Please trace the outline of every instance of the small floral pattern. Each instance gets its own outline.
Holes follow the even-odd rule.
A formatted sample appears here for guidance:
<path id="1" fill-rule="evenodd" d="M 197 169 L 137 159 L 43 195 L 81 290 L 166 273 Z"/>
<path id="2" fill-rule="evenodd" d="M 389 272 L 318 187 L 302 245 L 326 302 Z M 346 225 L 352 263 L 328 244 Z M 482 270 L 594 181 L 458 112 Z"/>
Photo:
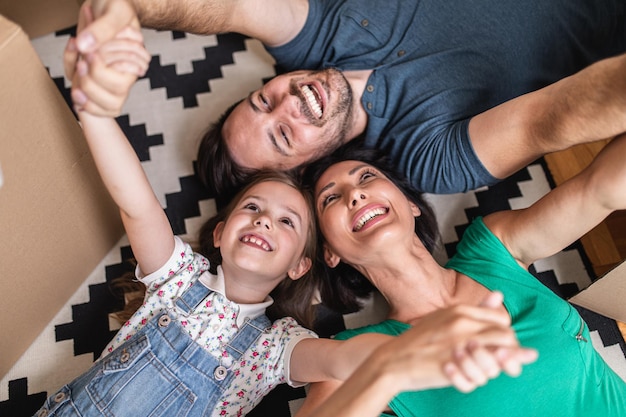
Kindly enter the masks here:
<path id="1" fill-rule="evenodd" d="M 275 385 L 287 382 L 284 360 L 285 349 L 291 340 L 306 337 L 315 337 L 314 333 L 302 327 L 293 318 L 284 318 L 274 322 L 259 338 L 256 343 L 230 368 L 234 375 L 230 388 L 216 404 L 213 416 L 238 416 L 247 414 Z M 104 351 L 103 355 L 108 354 L 139 331 L 150 319 L 166 310 L 170 311 L 174 310 L 174 300 L 179 296 L 203 274 L 208 271 L 209 265 L 207 259 L 193 251 L 188 244 L 177 238 L 174 254 L 161 269 L 141 279 L 148 287 L 144 303 L 135 314 L 126 322 Z M 239 312 L 239 305 L 229 300 L 221 293 L 215 291 L 210 293 L 194 312 L 186 316 L 180 315 L 177 319 L 191 338 L 216 357 L 228 358 L 228 353 L 222 348 L 234 336 L 238 329 L 236 320 Z"/>

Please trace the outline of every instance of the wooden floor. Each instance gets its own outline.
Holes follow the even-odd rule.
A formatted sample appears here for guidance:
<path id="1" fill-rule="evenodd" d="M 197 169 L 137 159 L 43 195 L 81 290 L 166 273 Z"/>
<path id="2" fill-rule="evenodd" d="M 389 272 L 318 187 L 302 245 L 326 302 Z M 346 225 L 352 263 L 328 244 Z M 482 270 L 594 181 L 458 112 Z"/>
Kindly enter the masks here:
<path id="1" fill-rule="evenodd" d="M 626 258 L 626 210 L 613 213 L 603 222 L 581 239 L 583 245 L 597 276 L 601 276 Z M 586 167 L 597 153 L 601 150 L 609 140 L 588 144 L 580 145 L 565 151 L 552 154 L 545 157 L 546 162 L 557 185 L 576 174 Z M 626 324 L 617 322 L 622 333 L 626 340 Z"/>

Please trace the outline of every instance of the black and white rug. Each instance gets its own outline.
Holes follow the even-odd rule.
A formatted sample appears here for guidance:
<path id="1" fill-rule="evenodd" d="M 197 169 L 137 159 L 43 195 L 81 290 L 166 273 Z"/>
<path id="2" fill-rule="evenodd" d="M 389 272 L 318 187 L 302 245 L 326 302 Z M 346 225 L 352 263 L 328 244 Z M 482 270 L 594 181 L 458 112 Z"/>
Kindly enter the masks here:
<path id="1" fill-rule="evenodd" d="M 146 47 L 154 55 L 147 75 L 136 83 L 118 121 L 130 139 L 177 234 L 192 238 L 206 218 L 215 212 L 215 203 L 202 188 L 194 175 L 194 162 L 199 138 L 204 129 L 234 101 L 245 96 L 275 74 L 274 62 L 258 41 L 231 34 L 203 37 L 174 32 L 144 31 Z M 0 417 L 30 416 L 39 408 L 49 394 L 87 369 L 116 331 L 116 322 L 108 316 L 121 308 L 122 301 L 114 297 L 108 286 L 108 282 L 130 268 L 128 240 L 122 238 L 77 291 L 0 383 Z M 473 217 L 502 209 L 525 207 L 538 199 L 554 186 L 544 163 L 540 160 L 499 185 L 464 194 L 429 196 L 436 210 L 445 245 L 439 256 L 442 263 L 454 251 L 459 237 Z M 533 273 L 565 299 L 592 282 L 593 272 L 581 246 L 577 243 L 567 250 L 533 265 Z M 626 345 L 614 321 L 580 308 L 592 331 L 592 343 L 613 369 L 626 380 Z M 68 83 L 63 76 L 62 53 L 72 29 L 32 40 L 34 46 L 61 92 L 68 99 Z M 325 311 L 318 332 L 323 336 L 329 336 L 346 327 L 354 327 L 383 318 L 384 304 L 375 297 L 362 312 L 344 316 Z M 290 417 L 305 395 L 305 390 L 280 386 L 255 409 L 251 416 Z"/>

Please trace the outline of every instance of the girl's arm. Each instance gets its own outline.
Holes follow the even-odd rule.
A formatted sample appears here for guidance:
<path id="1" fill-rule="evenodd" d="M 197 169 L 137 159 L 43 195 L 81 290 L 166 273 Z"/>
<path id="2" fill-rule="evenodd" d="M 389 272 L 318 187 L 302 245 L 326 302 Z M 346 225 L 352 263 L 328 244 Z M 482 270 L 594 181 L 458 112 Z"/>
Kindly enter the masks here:
<path id="1" fill-rule="evenodd" d="M 173 232 L 165 214 L 153 191 L 133 148 L 115 120 L 111 118 L 94 116 L 84 111 L 77 111 L 86 139 L 100 175 L 107 189 L 119 208 L 125 229 L 135 257 L 143 273 L 147 274 L 156 270 L 168 260 L 174 248 Z M 107 75 L 108 82 L 114 84 L 117 77 L 125 77 L 129 76 L 109 68 Z M 91 59 L 95 65 L 103 66 L 98 55 L 94 54 Z M 80 65 L 84 65 L 78 72 L 88 71 L 86 63 L 81 61 Z"/>
<path id="2" fill-rule="evenodd" d="M 588 167 L 576 176 L 552 190 L 541 199 L 526 209 L 500 212 L 487 216 L 484 221 L 490 229 L 503 243 L 515 258 L 525 267 L 538 259 L 550 256 L 566 247 L 586 233 L 602 221 L 613 211 L 626 208 L 626 142 L 626 133 L 614 139 L 602 150 Z"/>

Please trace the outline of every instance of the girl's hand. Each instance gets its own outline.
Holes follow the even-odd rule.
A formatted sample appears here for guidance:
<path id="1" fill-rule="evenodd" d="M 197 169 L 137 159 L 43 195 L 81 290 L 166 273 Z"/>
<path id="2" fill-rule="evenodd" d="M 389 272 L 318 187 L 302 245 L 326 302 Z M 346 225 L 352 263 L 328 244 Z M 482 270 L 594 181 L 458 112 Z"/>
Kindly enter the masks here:
<path id="1" fill-rule="evenodd" d="M 128 27 L 114 39 L 106 43 L 95 52 L 89 53 L 81 57 L 77 64 L 72 86 L 71 95 L 77 112 L 83 110 L 97 116 L 105 116 L 114 117 L 120 114 L 124 103 L 132 86 L 137 78 L 144 75 L 147 70 L 151 57 L 143 45 L 141 33 Z"/>

